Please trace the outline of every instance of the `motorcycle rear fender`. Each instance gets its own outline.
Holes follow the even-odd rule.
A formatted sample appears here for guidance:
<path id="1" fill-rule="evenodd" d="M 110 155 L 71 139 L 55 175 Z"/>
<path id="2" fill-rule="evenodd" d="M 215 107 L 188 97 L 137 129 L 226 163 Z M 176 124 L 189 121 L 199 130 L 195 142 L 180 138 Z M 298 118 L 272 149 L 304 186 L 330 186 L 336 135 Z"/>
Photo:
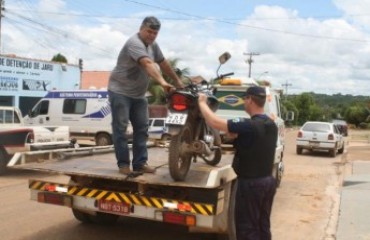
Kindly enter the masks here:
<path id="1" fill-rule="evenodd" d="M 171 136 L 178 135 L 180 132 L 183 126 L 179 125 L 168 125 L 168 131 L 167 131 Z"/>

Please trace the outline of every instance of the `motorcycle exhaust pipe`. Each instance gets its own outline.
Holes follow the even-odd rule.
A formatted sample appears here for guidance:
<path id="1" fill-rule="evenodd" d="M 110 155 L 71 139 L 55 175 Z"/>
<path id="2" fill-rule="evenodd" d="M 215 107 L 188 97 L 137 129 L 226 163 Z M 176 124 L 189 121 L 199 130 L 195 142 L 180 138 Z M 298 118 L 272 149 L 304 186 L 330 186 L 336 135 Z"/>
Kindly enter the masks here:
<path id="1" fill-rule="evenodd" d="M 199 141 L 196 141 L 191 144 L 191 148 L 193 152 L 200 154 L 206 154 L 204 155 L 208 156 L 212 154 L 211 150 L 207 144 L 203 141 L 201 140 L 197 140 Z"/>

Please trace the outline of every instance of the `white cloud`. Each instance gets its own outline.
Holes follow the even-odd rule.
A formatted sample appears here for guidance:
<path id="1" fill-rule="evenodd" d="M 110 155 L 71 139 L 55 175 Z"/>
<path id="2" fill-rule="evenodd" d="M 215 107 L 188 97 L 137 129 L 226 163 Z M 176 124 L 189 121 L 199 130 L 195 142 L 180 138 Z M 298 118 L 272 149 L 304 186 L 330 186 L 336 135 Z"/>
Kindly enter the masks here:
<path id="1" fill-rule="evenodd" d="M 353 16 L 370 12 L 370 0 L 353 2 L 353 0 L 334 0 L 335 5 L 344 12 L 344 17 L 328 19 L 301 18 L 298 11 L 277 6 L 262 5 L 255 8 L 253 13 L 236 25 L 207 20 L 177 20 L 163 19 L 158 41 L 167 58 L 179 58 L 179 68 L 189 67 L 193 75 L 201 75 L 207 79 L 214 77 L 218 64 L 218 56 L 227 50 L 233 56 L 221 69 L 220 73 L 233 72 L 245 78 L 248 74 L 245 52 L 259 52 L 260 56 L 255 56 L 252 68 L 252 76 L 256 77 L 267 71 L 262 77 L 272 81 L 273 86 L 280 88 L 287 82 L 292 84 L 288 93 L 297 93 L 308 91 L 331 94 L 340 92 L 344 94 L 370 94 L 370 58 L 369 35 L 370 17 L 362 18 Z M 131 14 L 132 18 L 114 19 L 100 19 L 81 22 L 81 17 L 57 15 L 52 18 L 45 14 L 36 19 L 52 29 L 37 27 L 44 30 L 33 31 L 27 25 L 33 26 L 28 21 L 22 26 L 14 22 L 7 22 L 3 28 L 2 45 L 3 52 L 12 53 L 22 56 L 49 60 L 54 54 L 61 52 L 73 63 L 77 63 L 79 58 L 84 59 L 84 70 L 103 70 L 110 71 L 114 66 L 118 54 L 126 39 L 139 30 L 142 16 L 148 15 L 148 12 Z M 40 12 L 66 12 L 67 8 L 63 0 L 41 0 L 38 6 Z M 164 16 L 164 12 L 158 11 L 157 16 Z"/>

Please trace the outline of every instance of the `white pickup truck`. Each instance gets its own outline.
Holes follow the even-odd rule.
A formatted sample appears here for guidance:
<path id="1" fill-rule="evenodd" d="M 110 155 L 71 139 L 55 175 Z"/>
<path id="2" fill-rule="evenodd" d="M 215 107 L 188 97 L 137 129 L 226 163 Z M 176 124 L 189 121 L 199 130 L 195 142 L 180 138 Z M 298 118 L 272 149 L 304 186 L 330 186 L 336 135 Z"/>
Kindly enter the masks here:
<path id="1" fill-rule="evenodd" d="M 8 107 L 0 106 L 0 175 L 4 173 L 8 162 L 13 155 L 17 152 L 21 152 L 51 149 L 72 147 L 74 144 L 70 141 L 69 126 L 42 126 L 44 127 L 36 126 L 28 126 L 24 124 L 20 110 L 15 107 Z"/>

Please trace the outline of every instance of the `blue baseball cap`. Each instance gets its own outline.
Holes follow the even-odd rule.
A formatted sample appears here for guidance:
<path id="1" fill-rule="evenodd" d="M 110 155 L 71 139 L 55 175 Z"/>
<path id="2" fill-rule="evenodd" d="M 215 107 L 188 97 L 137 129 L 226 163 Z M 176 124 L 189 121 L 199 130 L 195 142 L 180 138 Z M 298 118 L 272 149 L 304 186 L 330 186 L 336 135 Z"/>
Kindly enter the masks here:
<path id="1" fill-rule="evenodd" d="M 245 97 L 251 96 L 255 96 L 259 97 L 264 98 L 266 97 L 266 93 L 265 88 L 257 86 L 252 86 L 251 88 L 250 86 L 242 96 Z"/>

